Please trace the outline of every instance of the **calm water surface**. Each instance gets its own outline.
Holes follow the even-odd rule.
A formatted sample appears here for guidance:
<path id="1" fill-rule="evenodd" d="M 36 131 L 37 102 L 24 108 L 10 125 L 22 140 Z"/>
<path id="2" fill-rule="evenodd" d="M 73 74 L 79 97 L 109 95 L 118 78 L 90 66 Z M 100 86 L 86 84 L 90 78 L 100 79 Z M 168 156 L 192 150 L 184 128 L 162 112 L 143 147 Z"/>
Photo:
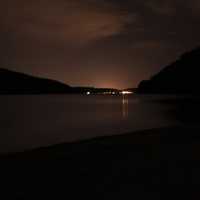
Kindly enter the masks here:
<path id="1" fill-rule="evenodd" d="M 54 144 L 107 135 L 121 134 L 134 131 L 173 125 L 179 123 L 174 119 L 170 118 L 167 112 L 170 109 L 170 105 L 162 104 L 155 100 L 166 97 L 138 96 L 134 95 L 124 96 L 113 96 L 99 95 L 95 96 L 73 95 L 49 95 L 33 96 L 35 95 L 15 96 L 10 95 L 8 96 L 0 96 L 0 153 L 7 152 L 21 151 L 32 148 Z"/>

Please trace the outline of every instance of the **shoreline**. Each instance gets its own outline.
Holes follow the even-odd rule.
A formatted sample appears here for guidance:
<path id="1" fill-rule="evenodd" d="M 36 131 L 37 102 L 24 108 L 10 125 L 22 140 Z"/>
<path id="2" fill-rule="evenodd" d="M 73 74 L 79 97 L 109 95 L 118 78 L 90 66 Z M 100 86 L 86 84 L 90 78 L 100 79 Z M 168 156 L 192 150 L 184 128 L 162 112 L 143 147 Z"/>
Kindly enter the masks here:
<path id="1" fill-rule="evenodd" d="M 162 143 L 167 141 L 173 143 L 187 142 L 193 140 L 194 138 L 198 139 L 195 141 L 200 143 L 200 135 L 198 136 L 198 132 L 200 133 L 200 127 L 187 125 L 189 126 L 176 126 L 150 129 L 132 132 L 133 133 L 128 133 L 116 135 L 104 136 L 100 136 L 95 138 L 79 140 L 74 142 L 68 142 L 59 144 L 55 144 L 47 146 L 26 150 L 19 152 L 11 152 L 3 154 L 0 154 L 0 160 L 5 159 L 36 159 L 56 159 L 58 158 L 67 159 L 68 156 L 72 156 L 75 152 L 77 154 L 83 151 L 93 151 L 96 147 L 100 148 L 109 147 L 114 147 L 117 145 L 162 145 Z"/>
<path id="2" fill-rule="evenodd" d="M 0 196 L 5 193 L 7 199 L 38 199 L 39 197 L 45 199 L 49 198 L 60 199 L 72 197 L 75 199 L 96 199 L 100 200 L 104 199 L 108 200 L 113 199 L 119 200 L 124 199 L 152 199 L 156 200 L 165 199 L 181 199 L 187 196 L 187 199 L 198 199 L 200 196 L 199 188 L 200 182 L 200 175 L 199 171 L 200 161 L 200 127 L 188 126 L 186 127 L 171 127 L 144 131 L 140 132 L 121 135 L 104 137 L 72 143 L 55 145 L 50 147 L 45 147 L 21 153 L 0 157 L 0 161 L 4 161 L 2 166 L 8 165 L 0 171 L 2 187 L 2 192 Z"/>

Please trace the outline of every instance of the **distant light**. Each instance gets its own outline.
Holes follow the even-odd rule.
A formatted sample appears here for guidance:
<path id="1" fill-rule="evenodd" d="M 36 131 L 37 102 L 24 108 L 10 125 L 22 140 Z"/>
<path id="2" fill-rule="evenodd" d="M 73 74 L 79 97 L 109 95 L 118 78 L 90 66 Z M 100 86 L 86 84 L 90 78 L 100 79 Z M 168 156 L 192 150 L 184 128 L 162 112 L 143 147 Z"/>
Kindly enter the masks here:
<path id="1" fill-rule="evenodd" d="M 108 91 L 109 92 L 104 92 L 101 94 L 108 95 L 116 95 L 117 93 L 116 92 Z"/>
<path id="2" fill-rule="evenodd" d="M 133 92 L 129 91 L 123 91 L 120 93 L 124 95 L 127 94 L 133 94 Z"/>
<path id="3" fill-rule="evenodd" d="M 86 94 L 89 95 L 92 93 L 88 91 Z"/>

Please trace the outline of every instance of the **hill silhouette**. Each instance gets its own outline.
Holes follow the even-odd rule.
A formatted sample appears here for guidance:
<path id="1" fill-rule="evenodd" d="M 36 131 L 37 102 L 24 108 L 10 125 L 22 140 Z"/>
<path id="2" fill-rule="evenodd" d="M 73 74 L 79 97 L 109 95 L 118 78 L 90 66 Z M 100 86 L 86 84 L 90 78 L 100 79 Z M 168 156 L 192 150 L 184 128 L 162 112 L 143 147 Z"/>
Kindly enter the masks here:
<path id="1" fill-rule="evenodd" d="M 71 87 L 67 85 L 57 81 L 48 79 L 40 78 L 16 72 L 1 68 L 0 71 L 0 94 L 26 94 L 28 93 L 32 94 L 49 93 L 64 93 L 69 92 L 71 91 Z"/>
<path id="2" fill-rule="evenodd" d="M 173 94 L 200 94 L 199 86 L 200 84 L 199 72 L 200 62 L 200 47 L 184 54 L 177 60 L 171 64 L 166 67 L 157 74 L 153 76 L 150 80 L 145 80 L 140 83 L 137 90 L 137 93 L 144 93 Z"/>
<path id="3" fill-rule="evenodd" d="M 36 77 L 13 71 L 1 68 L 0 69 L 0 94 L 69 94 L 85 94 L 89 92 L 92 94 L 113 93 L 111 92 L 119 93 L 119 90 L 114 89 L 110 88 L 105 88 L 83 87 L 72 87 L 61 82 L 54 80 Z"/>

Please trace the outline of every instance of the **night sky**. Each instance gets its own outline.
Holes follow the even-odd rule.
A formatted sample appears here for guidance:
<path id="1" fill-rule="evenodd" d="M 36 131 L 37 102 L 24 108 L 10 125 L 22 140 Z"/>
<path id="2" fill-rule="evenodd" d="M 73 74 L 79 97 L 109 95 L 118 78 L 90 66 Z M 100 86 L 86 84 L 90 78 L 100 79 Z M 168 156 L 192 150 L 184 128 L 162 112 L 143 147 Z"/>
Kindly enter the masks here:
<path id="1" fill-rule="evenodd" d="M 105 87 L 124 88 L 137 86 L 139 81 L 147 78 L 175 59 L 179 55 L 186 51 L 196 47 L 200 44 L 200 0 L 106 0 L 0 0 L 0 67 L 27 73 L 39 76 L 57 79 L 73 86 L 79 85 L 88 86 Z"/>

